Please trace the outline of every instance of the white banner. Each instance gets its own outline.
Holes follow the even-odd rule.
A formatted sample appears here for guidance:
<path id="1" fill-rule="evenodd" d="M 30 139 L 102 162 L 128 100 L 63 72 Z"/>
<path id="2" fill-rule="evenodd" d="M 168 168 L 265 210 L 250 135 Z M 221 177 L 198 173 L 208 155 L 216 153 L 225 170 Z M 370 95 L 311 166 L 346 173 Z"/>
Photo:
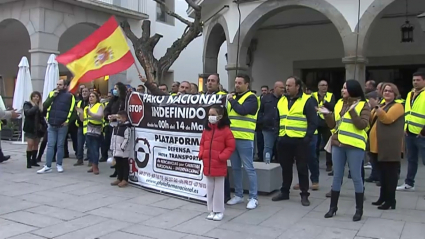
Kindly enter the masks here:
<path id="1" fill-rule="evenodd" d="M 225 96 L 217 95 L 209 95 L 161 96 L 154 96 L 136 93 L 128 95 L 127 106 L 130 121 L 135 126 L 134 133 L 134 141 L 135 155 L 134 159 L 130 159 L 130 173 L 129 182 L 134 184 L 172 194 L 199 200 L 206 201 L 206 180 L 203 174 L 203 163 L 198 159 L 199 146 L 203 129 L 203 125 L 208 114 L 209 107 L 215 104 L 225 105 Z"/>

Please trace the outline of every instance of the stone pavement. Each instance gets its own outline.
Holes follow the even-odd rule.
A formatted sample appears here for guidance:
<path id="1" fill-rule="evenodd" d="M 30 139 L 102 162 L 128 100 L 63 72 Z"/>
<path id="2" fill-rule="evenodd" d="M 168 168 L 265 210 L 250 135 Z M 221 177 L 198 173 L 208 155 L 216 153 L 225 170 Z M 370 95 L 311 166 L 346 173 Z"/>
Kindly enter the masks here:
<path id="1" fill-rule="evenodd" d="M 263 239 L 275 238 L 284 239 L 363 239 L 367 238 L 404 239 L 416 239 L 425 238 L 425 200 L 423 200 L 425 171 L 421 164 L 418 174 L 416 192 L 405 192 L 397 193 L 397 210 L 381 211 L 369 204 L 376 199 L 380 189 L 371 183 L 366 185 L 365 215 L 360 222 L 352 222 L 352 216 L 355 210 L 354 195 L 352 181 L 345 178 L 337 216 L 331 219 L 324 219 L 323 215 L 328 209 L 330 200 L 325 198 L 325 194 L 330 188 L 331 180 L 321 168 L 321 190 L 311 193 L 311 207 L 301 207 L 299 193 L 292 191 L 290 200 L 282 202 L 271 202 L 271 196 L 261 196 L 259 200 L 260 204 L 257 209 L 250 211 L 246 210 L 245 205 L 227 206 L 223 222 L 206 221 L 206 206 L 146 191 L 136 187 L 120 188 L 109 186 L 111 169 L 104 163 L 100 164 L 101 174 L 97 176 L 86 173 L 87 167 L 73 167 L 74 159 L 65 159 L 64 165 L 65 171 L 62 175 L 55 172 L 45 175 L 36 175 L 36 169 L 25 169 L 25 146 L 13 145 L 3 140 L 2 144 L 4 152 L 12 155 L 12 159 L 0 165 L 0 238 L 28 239 L 45 238 L 75 239 L 86 238 L 112 239 L 117 238 L 140 239 L 144 238 L 175 239 L 205 239 L 209 238 L 232 239 L 244 238 Z M 406 164 L 403 164 L 402 175 L 406 173 Z M 324 159 L 320 165 L 324 167 Z"/>

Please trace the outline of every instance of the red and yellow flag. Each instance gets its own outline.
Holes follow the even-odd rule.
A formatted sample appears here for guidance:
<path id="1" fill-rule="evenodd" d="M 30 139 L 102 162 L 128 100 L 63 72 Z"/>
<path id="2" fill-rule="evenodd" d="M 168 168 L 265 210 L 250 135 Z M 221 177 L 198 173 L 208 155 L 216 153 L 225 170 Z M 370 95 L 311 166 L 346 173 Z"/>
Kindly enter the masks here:
<path id="1" fill-rule="evenodd" d="M 116 74 L 128 69 L 135 62 L 121 28 L 113 16 L 108 21 L 95 31 L 88 37 L 67 52 L 56 57 L 56 61 L 66 66 L 74 75 L 69 87 L 70 92 L 78 83 L 87 83 L 104 76 Z"/>

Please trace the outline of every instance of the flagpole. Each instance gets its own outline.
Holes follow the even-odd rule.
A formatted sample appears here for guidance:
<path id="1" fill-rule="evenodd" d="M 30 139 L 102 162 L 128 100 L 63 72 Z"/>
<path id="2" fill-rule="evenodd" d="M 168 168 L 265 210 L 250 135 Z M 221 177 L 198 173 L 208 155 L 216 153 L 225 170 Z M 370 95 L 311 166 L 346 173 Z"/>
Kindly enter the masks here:
<path id="1" fill-rule="evenodd" d="M 140 70 L 137 65 L 135 61 L 134 63 L 133 63 L 137 71 L 139 76 L 141 76 L 141 74 Z"/>

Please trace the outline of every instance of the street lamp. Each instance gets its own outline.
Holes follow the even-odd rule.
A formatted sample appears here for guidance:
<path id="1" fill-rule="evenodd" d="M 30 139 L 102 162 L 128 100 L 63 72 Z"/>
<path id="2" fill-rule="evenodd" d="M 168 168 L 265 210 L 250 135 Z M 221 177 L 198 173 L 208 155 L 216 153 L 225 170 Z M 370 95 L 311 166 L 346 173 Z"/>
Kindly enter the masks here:
<path id="1" fill-rule="evenodd" d="M 414 30 L 414 26 L 410 24 L 410 23 L 407 19 L 405 23 L 401 27 L 402 38 L 401 41 L 403 43 L 412 42 L 414 41 L 413 34 Z"/>
<path id="2" fill-rule="evenodd" d="M 405 1 L 405 6 L 406 14 L 405 12 L 406 19 L 405 23 L 401 26 L 401 30 L 402 36 L 401 42 L 404 43 L 412 42 L 414 41 L 413 34 L 414 30 L 414 26 L 410 24 L 409 20 L 408 19 L 408 0 Z"/>

